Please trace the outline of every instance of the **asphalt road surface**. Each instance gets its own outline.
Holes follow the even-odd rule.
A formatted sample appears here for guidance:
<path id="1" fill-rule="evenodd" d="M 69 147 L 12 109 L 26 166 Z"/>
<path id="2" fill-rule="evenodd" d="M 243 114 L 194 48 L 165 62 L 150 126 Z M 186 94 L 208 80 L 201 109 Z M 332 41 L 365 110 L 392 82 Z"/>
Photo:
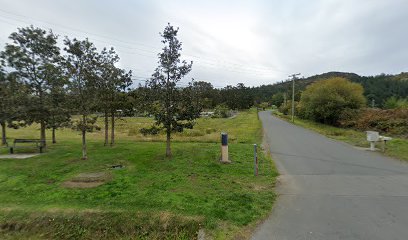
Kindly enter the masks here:
<path id="1" fill-rule="evenodd" d="M 333 140 L 311 131 L 291 124 L 272 116 L 269 112 L 261 112 L 260 115 L 271 152 L 281 174 L 277 189 L 279 196 L 270 217 L 256 229 L 252 239 L 257 240 L 269 239 L 286 240 L 308 239 L 329 240 L 336 239 L 388 240 L 395 239 L 408 240 L 408 164 L 376 153 L 355 148 L 347 144 Z"/>

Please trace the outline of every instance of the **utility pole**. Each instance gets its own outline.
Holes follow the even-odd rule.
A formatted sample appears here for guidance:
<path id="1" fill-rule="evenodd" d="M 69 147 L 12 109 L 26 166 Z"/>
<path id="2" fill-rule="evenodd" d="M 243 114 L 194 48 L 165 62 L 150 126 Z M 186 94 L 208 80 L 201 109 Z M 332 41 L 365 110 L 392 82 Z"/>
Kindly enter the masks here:
<path id="1" fill-rule="evenodd" d="M 294 122 L 294 115 L 295 107 L 294 103 L 295 99 L 295 81 L 297 78 L 296 76 L 300 75 L 300 73 L 296 73 L 298 74 L 293 74 L 288 76 L 292 78 L 292 122 Z"/>

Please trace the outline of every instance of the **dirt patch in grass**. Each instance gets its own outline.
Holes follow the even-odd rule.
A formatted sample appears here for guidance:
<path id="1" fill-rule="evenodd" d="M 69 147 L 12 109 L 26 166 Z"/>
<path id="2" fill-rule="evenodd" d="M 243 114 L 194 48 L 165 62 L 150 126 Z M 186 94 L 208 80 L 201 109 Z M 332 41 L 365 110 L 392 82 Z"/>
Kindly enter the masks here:
<path id="1" fill-rule="evenodd" d="M 93 188 L 101 185 L 111 180 L 112 178 L 111 174 L 110 174 L 106 172 L 98 172 L 94 173 L 81 173 L 77 175 L 71 179 L 62 183 L 62 186 L 66 188 Z"/>
<path id="2" fill-rule="evenodd" d="M 21 153 L 17 154 L 10 154 L 0 155 L 0 159 L 24 159 L 34 157 L 40 155 L 39 153 Z"/>

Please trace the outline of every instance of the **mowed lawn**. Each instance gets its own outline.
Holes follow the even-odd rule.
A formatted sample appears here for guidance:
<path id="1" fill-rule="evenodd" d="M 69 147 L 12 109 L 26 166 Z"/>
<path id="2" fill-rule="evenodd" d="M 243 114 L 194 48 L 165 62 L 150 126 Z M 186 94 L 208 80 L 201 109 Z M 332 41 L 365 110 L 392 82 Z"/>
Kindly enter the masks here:
<path id="1" fill-rule="evenodd" d="M 164 135 L 145 137 L 137 132 L 140 128 L 151 124 L 152 120 L 147 118 L 128 118 L 118 122 L 117 133 L 117 144 L 113 147 L 103 147 L 103 132 L 89 134 L 89 160 L 80 160 L 81 152 L 80 136 L 76 132 L 66 129 L 57 132 L 57 144 L 49 144 L 46 154 L 26 159 L 0 159 L 0 238 L 13 239 L 25 238 L 38 239 L 48 238 L 77 239 L 195 239 L 200 229 L 204 229 L 205 234 L 217 239 L 229 239 L 237 237 L 247 237 L 252 227 L 269 213 L 276 195 L 273 190 L 277 172 L 270 158 L 259 150 L 259 176 L 253 177 L 253 143 L 261 143 L 261 125 L 254 110 L 239 113 L 234 119 L 199 119 L 195 129 L 174 136 L 173 151 L 174 157 L 170 160 L 164 157 L 165 150 Z M 81 173 L 104 173 L 107 178 L 106 183 L 93 188 L 82 189 L 65 187 L 64 182 L 71 180 Z M 220 135 L 222 131 L 229 133 L 230 141 L 229 147 L 232 164 L 220 164 Z M 36 125 L 18 130 L 9 130 L 10 143 L 13 138 L 33 138 L 39 136 Z M 123 169 L 111 169 L 112 165 L 123 165 Z M 1 153 L 6 153 L 8 149 L 2 149 Z"/>

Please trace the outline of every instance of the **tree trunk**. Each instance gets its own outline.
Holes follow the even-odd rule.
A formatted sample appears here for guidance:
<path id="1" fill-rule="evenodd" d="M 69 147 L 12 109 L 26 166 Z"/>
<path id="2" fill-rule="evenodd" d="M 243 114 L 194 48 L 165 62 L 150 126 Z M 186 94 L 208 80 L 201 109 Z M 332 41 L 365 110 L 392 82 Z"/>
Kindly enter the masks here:
<path id="1" fill-rule="evenodd" d="M 54 126 L 52 129 L 52 143 L 55 144 L 56 142 L 56 134 L 55 133 L 56 129 Z"/>
<path id="2" fill-rule="evenodd" d="M 46 147 L 46 128 L 44 120 L 41 120 L 40 125 L 40 140 L 42 141 L 43 147 Z"/>
<path id="3" fill-rule="evenodd" d="M 111 142 L 110 144 L 112 147 L 115 143 L 115 132 L 114 134 L 115 128 L 115 111 L 112 111 L 111 114 Z"/>
<path id="4" fill-rule="evenodd" d="M 86 137 L 86 131 L 83 130 L 82 133 L 82 160 L 86 160 L 87 158 L 87 152 Z"/>
<path id="5" fill-rule="evenodd" d="M 166 145 L 166 157 L 170 158 L 172 157 L 171 148 L 170 141 L 171 137 L 171 133 L 169 129 L 167 129 Z"/>
<path id="6" fill-rule="evenodd" d="M 108 111 L 105 111 L 104 116 L 105 124 L 104 122 L 105 126 L 105 139 L 104 146 L 107 146 L 109 143 L 109 132 Z"/>
<path id="7" fill-rule="evenodd" d="M 82 159 L 85 160 L 87 159 L 87 153 L 86 136 L 86 130 L 85 126 L 87 126 L 87 121 L 85 120 L 87 120 L 85 115 L 81 116 L 83 117 L 83 124 L 84 128 L 82 130 Z"/>
<path id="8" fill-rule="evenodd" d="M 2 129 L 2 145 L 7 145 L 6 132 L 6 124 L 5 122 L 1 122 L 0 124 Z"/>

